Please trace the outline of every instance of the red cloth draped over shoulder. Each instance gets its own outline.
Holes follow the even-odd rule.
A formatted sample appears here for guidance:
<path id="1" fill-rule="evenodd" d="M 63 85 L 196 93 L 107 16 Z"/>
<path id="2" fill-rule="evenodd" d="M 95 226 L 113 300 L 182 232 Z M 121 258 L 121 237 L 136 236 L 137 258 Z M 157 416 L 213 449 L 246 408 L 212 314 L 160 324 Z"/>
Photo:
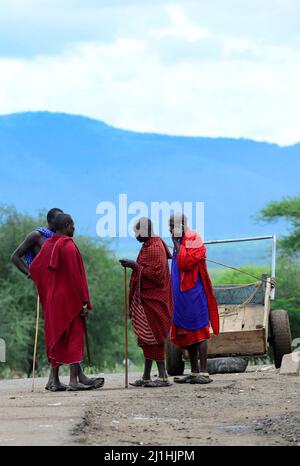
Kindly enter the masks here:
<path id="1" fill-rule="evenodd" d="M 186 291 L 193 288 L 196 284 L 199 273 L 205 290 L 208 303 L 210 322 L 215 335 L 219 335 L 219 318 L 218 307 L 209 275 L 206 264 L 206 248 L 199 234 L 191 229 L 187 229 L 183 238 L 177 258 L 181 279 L 181 291 Z"/>
<path id="2" fill-rule="evenodd" d="M 65 354 L 58 355 L 54 348 L 62 336 L 68 335 L 74 324 L 74 319 L 79 318 L 83 305 L 85 302 L 90 310 L 92 307 L 90 300 L 85 270 L 82 258 L 80 253 L 72 238 L 55 234 L 52 238 L 47 240 L 34 260 L 30 268 L 30 272 L 37 289 L 43 309 L 44 313 L 45 335 L 47 355 L 49 359 L 53 358 L 52 353 L 64 363 Z M 67 344 L 72 346 L 72 340 Z"/>
<path id="3" fill-rule="evenodd" d="M 158 344 L 164 343 L 169 333 L 172 321 L 173 313 L 173 298 L 168 260 L 173 258 L 167 246 L 161 238 L 155 236 L 147 240 L 143 245 L 137 259 L 138 270 L 132 272 L 130 283 L 129 303 L 131 304 L 138 281 L 139 274 L 141 274 L 141 300 L 149 326 Z"/>

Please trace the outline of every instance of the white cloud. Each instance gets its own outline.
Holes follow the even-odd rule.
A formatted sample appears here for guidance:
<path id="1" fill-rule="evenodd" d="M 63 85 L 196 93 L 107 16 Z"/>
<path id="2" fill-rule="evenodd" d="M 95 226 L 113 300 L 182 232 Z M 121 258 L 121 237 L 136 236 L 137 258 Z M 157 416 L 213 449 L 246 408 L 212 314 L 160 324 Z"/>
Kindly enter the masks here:
<path id="1" fill-rule="evenodd" d="M 198 26 L 188 19 L 183 10 L 182 7 L 174 5 L 170 6 L 170 5 L 165 8 L 165 10 L 168 15 L 171 22 L 171 26 L 166 28 L 156 29 L 150 31 L 150 36 L 154 37 L 155 39 L 159 39 L 167 37 L 175 37 L 187 40 L 192 42 L 203 38 L 210 35 L 208 33 L 205 29 Z"/>
<path id="2" fill-rule="evenodd" d="M 76 35 L 58 52 L 50 54 L 45 52 L 26 58 L 0 58 L 0 113 L 30 110 L 61 111 L 86 115 L 103 120 L 115 126 L 136 130 L 175 134 L 213 136 L 244 137 L 286 144 L 299 142 L 300 102 L 300 53 L 295 45 L 295 35 L 289 44 L 272 40 L 271 34 L 265 39 L 257 34 L 250 35 L 233 29 L 220 31 L 207 20 L 208 10 L 203 12 L 203 23 L 188 9 L 179 5 L 175 4 L 156 8 L 157 21 L 149 20 L 141 5 L 136 10 L 130 10 L 130 28 L 140 16 L 144 23 L 144 29 L 129 30 L 116 28 L 110 40 L 98 38 L 75 41 Z M 186 2 L 191 8 L 195 2 Z M 236 0 L 230 0 L 227 4 L 234 4 Z M 285 2 L 291 8 L 292 2 Z"/>

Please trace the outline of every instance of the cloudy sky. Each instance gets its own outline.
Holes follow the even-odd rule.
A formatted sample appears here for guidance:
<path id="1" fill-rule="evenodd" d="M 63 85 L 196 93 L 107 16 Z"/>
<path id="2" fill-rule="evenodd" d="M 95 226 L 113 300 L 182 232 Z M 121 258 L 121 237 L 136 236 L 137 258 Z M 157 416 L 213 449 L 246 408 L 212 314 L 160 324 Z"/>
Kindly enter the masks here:
<path id="1" fill-rule="evenodd" d="M 60 111 L 85 115 L 102 120 L 115 126 L 133 130 L 186 135 L 244 137 L 286 145 L 300 142 L 300 0 L 148 0 L 0 0 L 0 114 L 31 110 Z"/>

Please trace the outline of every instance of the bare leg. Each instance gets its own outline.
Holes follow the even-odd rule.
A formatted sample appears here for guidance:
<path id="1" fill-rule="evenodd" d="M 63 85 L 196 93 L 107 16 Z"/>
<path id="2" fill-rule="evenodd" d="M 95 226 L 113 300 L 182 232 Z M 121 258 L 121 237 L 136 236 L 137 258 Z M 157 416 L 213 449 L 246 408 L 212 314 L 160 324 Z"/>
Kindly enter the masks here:
<path id="1" fill-rule="evenodd" d="M 85 375 L 80 364 L 78 363 L 77 362 L 78 368 L 78 378 L 79 382 L 85 385 L 92 386 L 94 386 L 94 388 L 100 388 L 104 386 L 105 380 L 103 377 L 90 378 Z"/>
<path id="2" fill-rule="evenodd" d="M 48 382 L 45 388 L 51 392 L 64 391 L 66 390 L 67 386 L 61 383 L 59 377 L 59 366 L 58 366 L 54 368 L 51 367 L 50 371 L 49 378 Z"/>
<path id="3" fill-rule="evenodd" d="M 207 340 L 205 340 L 201 342 L 194 346 L 197 346 L 197 353 L 199 354 L 200 362 L 200 374 L 195 377 L 191 379 L 190 383 L 195 384 L 207 384 L 212 382 L 212 379 L 209 377 L 207 365 L 207 353 L 208 353 L 207 349 L 208 345 L 207 344 Z M 198 363 L 198 354 L 197 356 L 197 365 Z M 194 369 L 192 368 L 192 373 Z M 196 367 L 197 366 L 193 366 L 191 367 Z"/>
<path id="4" fill-rule="evenodd" d="M 191 373 L 193 374 L 197 374 L 200 372 L 199 370 L 198 353 L 199 349 L 198 344 L 194 344 L 187 347 L 189 355 L 189 357 L 191 365 Z"/>
<path id="5" fill-rule="evenodd" d="M 78 378 L 79 382 L 83 383 L 83 384 L 87 383 L 90 379 L 87 377 L 85 375 L 82 369 L 80 364 L 79 363 L 77 364 L 78 368 Z"/>
<path id="6" fill-rule="evenodd" d="M 143 380 L 148 380 L 148 382 L 151 378 L 151 373 L 152 365 L 153 361 L 148 359 L 145 359 L 144 372 L 143 376 Z"/>
<path id="7" fill-rule="evenodd" d="M 191 366 L 191 374 L 177 380 L 173 379 L 177 383 L 206 384 L 213 382 L 208 375 L 207 370 L 207 342 L 206 340 L 187 347 L 189 355 Z M 199 368 L 199 363 L 198 359 L 200 356 L 200 371 Z"/>
<path id="8" fill-rule="evenodd" d="M 168 375 L 166 371 L 165 361 L 156 361 L 159 374 L 159 378 L 164 380 L 168 378 Z"/>
<path id="9" fill-rule="evenodd" d="M 78 364 L 76 363 L 74 364 L 70 364 L 70 385 L 76 385 L 78 382 Z"/>
<path id="10" fill-rule="evenodd" d="M 59 374 L 59 366 L 58 366 L 54 368 L 51 368 L 52 378 L 52 385 L 58 386 L 60 385 Z"/>
<path id="11" fill-rule="evenodd" d="M 207 350 L 208 346 L 207 344 L 207 340 L 206 340 L 199 343 L 199 349 L 200 367 L 200 372 L 208 373 L 207 366 Z"/>
<path id="12" fill-rule="evenodd" d="M 54 382 L 53 381 L 53 370 L 51 366 L 50 365 L 50 369 L 48 381 L 45 388 L 48 389 L 51 387 Z"/>

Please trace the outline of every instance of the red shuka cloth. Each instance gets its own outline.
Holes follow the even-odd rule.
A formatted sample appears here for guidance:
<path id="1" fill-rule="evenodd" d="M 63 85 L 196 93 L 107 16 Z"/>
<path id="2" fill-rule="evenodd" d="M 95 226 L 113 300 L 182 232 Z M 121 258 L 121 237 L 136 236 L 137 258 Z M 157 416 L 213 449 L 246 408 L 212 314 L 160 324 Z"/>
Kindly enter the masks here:
<path id="1" fill-rule="evenodd" d="M 160 345 L 143 345 L 142 347 L 144 355 L 144 358 L 147 359 L 160 362 L 165 360 L 165 344 L 163 343 Z"/>
<path id="2" fill-rule="evenodd" d="M 193 331 L 187 330 L 177 327 L 173 324 L 171 328 L 170 339 L 173 344 L 182 349 L 186 349 L 189 346 L 200 342 L 206 340 L 210 339 L 210 329 L 209 325 L 201 329 L 195 330 Z"/>
<path id="3" fill-rule="evenodd" d="M 44 318 L 46 349 L 47 356 L 53 368 L 60 364 L 70 364 L 82 361 L 84 349 L 84 331 L 83 322 L 80 316 L 83 305 L 87 304 L 90 310 L 92 307 L 90 301 L 88 288 L 83 261 L 80 252 L 71 237 L 56 235 L 46 241 L 30 267 L 30 272 L 37 289 L 44 312 Z"/>
<path id="4" fill-rule="evenodd" d="M 188 228 L 184 235 L 177 258 L 178 264 L 181 274 L 181 291 L 187 291 L 195 286 L 198 278 L 199 273 L 206 293 L 208 305 L 210 322 L 215 335 L 219 335 L 219 315 L 217 302 L 214 293 L 213 288 L 206 265 L 206 248 L 201 238 L 198 233 Z"/>
<path id="5" fill-rule="evenodd" d="M 165 243 L 158 237 L 150 237 L 143 245 L 137 259 L 138 269 L 132 272 L 130 283 L 129 303 L 131 304 L 138 281 L 139 274 L 141 274 L 141 302 L 144 309 L 148 325 L 155 338 L 157 345 L 148 345 L 144 343 L 138 337 L 138 345 L 143 347 L 145 355 L 145 348 L 149 347 L 150 354 L 154 348 L 151 350 L 150 346 L 158 346 L 155 351 L 161 354 L 162 343 L 164 344 L 169 333 L 172 321 L 173 311 L 173 298 L 168 260 L 172 257 Z"/>

